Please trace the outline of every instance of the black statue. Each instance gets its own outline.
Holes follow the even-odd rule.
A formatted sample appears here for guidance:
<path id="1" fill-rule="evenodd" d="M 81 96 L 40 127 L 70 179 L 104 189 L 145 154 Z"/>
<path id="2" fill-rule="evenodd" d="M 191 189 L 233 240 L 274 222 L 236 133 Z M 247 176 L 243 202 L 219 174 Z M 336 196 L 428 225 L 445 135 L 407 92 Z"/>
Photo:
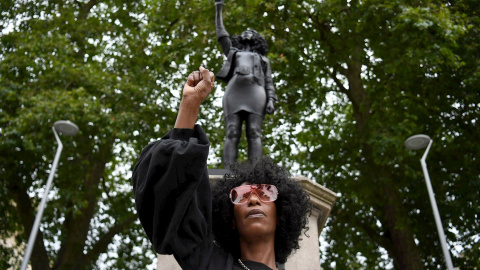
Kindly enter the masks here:
<path id="1" fill-rule="evenodd" d="M 272 80 L 270 64 L 266 56 L 268 50 L 267 41 L 254 30 L 248 29 L 239 36 L 230 37 L 223 24 L 222 11 L 224 0 L 216 0 L 216 34 L 227 60 L 216 76 L 227 83 L 223 99 L 223 107 L 226 126 L 226 136 L 223 155 L 223 162 L 227 166 L 238 159 L 238 146 L 242 130 L 242 123 L 246 122 L 246 135 L 248 143 L 248 155 L 249 159 L 262 156 L 262 127 L 265 114 L 271 114 L 275 111 L 274 104 L 277 98 Z"/>

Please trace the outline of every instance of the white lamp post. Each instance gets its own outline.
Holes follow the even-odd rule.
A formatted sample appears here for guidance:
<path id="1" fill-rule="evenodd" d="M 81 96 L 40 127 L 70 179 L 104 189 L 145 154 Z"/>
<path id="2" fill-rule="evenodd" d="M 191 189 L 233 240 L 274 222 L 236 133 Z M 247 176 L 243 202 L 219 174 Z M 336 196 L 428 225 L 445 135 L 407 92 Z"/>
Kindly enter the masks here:
<path id="1" fill-rule="evenodd" d="M 58 145 L 57 151 L 54 160 L 47 182 L 45 189 L 44 195 L 42 199 L 31 231 L 28 242 L 25 254 L 22 263 L 20 270 L 25 270 L 29 262 L 39 228 L 41 219 L 45 208 L 48 197 L 48 194 L 52 184 L 52 182 L 58 163 L 63 147 L 63 145 L 57 133 L 58 132 L 64 135 L 75 135 L 79 130 L 77 126 L 73 123 L 67 120 L 61 120 L 55 122 L 52 128 Z"/>
<path id="2" fill-rule="evenodd" d="M 454 269 L 451 258 L 450 253 L 447 247 L 446 239 L 440 217 L 430 180 L 425 160 L 430 149 L 431 145 L 433 141 L 429 136 L 422 134 L 418 134 L 410 137 L 405 140 L 405 146 L 409 149 L 416 150 L 421 149 L 427 147 L 426 151 L 420 161 L 424 175 L 427 188 L 433 212 L 441 245 L 444 255 L 447 266 L 447 269 L 452 270 Z"/>

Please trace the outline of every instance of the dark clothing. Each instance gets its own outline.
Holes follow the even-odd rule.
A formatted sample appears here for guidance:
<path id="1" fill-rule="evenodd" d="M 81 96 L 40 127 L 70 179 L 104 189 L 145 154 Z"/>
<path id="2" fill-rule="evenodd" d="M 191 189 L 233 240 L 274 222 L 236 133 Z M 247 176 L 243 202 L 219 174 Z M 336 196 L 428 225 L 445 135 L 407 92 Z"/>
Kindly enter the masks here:
<path id="1" fill-rule="evenodd" d="M 268 58 L 255 52 L 245 51 L 232 47 L 231 39 L 227 36 L 223 36 L 218 39 L 227 58 L 221 70 L 217 73 L 217 77 L 225 81 L 227 84 L 223 100 L 224 117 L 243 110 L 248 112 L 257 114 L 263 116 L 265 115 L 265 107 L 268 99 L 277 100 L 273 83 L 270 65 Z"/>
<path id="2" fill-rule="evenodd" d="M 162 254 L 173 254 L 182 269 L 235 270 L 243 269 L 234 258 L 213 243 L 213 239 L 211 219 L 212 211 L 212 197 L 206 162 L 210 143 L 205 133 L 201 127 L 196 125 L 194 129 L 174 129 L 165 135 L 161 140 L 153 142 L 143 149 L 139 159 L 133 170 L 132 182 L 134 191 L 137 212 L 142 225 L 156 252 Z M 243 263 L 252 270 L 272 270 L 261 263 L 247 261 Z"/>

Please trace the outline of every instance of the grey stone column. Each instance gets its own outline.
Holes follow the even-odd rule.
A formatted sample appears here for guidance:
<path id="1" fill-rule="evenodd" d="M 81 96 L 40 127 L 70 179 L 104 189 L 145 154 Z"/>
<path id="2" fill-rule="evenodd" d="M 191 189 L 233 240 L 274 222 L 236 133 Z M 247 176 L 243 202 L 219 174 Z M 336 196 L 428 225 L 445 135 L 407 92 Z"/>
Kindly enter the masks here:
<path id="1" fill-rule="evenodd" d="M 295 175 L 294 180 L 298 181 L 300 184 L 310 196 L 310 201 L 313 205 L 312 214 L 309 218 L 309 230 L 305 233 L 310 237 L 306 237 L 304 233 L 300 242 L 300 249 L 289 257 L 285 265 L 285 270 L 321 270 L 320 262 L 319 243 L 319 237 L 329 215 L 337 196 L 334 192 L 316 183 L 305 177 Z"/>
<path id="2" fill-rule="evenodd" d="M 319 243 L 319 236 L 324 226 L 337 197 L 335 193 L 328 189 L 316 183 L 305 177 L 300 176 L 296 176 L 292 178 L 300 183 L 300 184 L 310 196 L 310 200 L 313 206 L 312 214 L 309 218 L 309 230 L 305 233 L 310 237 L 306 237 L 304 233 L 300 242 L 300 249 L 289 257 L 285 265 L 282 266 L 278 269 L 293 270 L 321 270 L 320 264 Z M 177 263 L 172 255 L 158 255 L 157 270 L 181 270 L 181 267 Z M 210 180 L 213 186 L 216 180 L 224 178 L 220 175 L 210 175 Z"/>

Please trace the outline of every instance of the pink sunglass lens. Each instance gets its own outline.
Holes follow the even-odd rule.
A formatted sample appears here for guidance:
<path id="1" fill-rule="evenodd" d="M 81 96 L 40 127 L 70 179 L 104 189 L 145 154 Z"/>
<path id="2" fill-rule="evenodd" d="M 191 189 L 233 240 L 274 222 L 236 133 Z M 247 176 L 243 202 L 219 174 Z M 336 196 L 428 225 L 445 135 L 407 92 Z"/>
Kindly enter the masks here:
<path id="1" fill-rule="evenodd" d="M 277 199 L 278 192 L 274 186 L 261 184 L 254 185 L 250 185 L 240 186 L 235 188 L 231 190 L 230 196 L 232 203 L 237 204 L 242 204 L 248 201 L 251 195 L 252 191 L 256 194 L 261 201 L 266 202 L 271 202 Z"/>

